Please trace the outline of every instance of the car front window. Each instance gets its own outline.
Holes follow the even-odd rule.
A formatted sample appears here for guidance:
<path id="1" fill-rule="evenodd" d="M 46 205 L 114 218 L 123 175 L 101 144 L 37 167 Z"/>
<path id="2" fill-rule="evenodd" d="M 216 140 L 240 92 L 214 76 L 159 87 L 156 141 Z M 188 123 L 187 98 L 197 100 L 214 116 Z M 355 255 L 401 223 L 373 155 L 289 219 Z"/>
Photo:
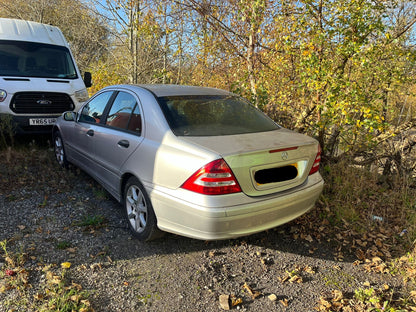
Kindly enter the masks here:
<path id="1" fill-rule="evenodd" d="M 80 122 L 95 123 L 100 123 L 103 114 L 106 106 L 113 93 L 112 91 L 108 91 L 100 94 L 93 98 L 82 108 L 81 113 L 79 119 Z"/>
<path id="2" fill-rule="evenodd" d="M 210 136 L 229 135 L 270 131 L 279 129 L 279 126 L 263 113 L 257 109 L 247 101 L 237 96 L 223 96 L 225 95 L 213 96 L 202 95 L 200 96 L 182 96 L 160 97 L 158 99 L 159 103 L 172 131 L 178 136 Z"/>

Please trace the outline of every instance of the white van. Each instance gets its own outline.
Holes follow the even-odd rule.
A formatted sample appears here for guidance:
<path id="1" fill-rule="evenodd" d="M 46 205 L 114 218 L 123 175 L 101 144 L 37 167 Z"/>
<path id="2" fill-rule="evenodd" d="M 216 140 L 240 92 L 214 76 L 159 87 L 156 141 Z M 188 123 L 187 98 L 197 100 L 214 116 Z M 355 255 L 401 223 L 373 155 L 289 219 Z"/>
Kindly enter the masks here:
<path id="1" fill-rule="evenodd" d="M 83 80 L 77 67 L 68 44 L 59 28 L 49 25 L 28 21 L 13 19 L 0 18 L 0 116 L 9 115 L 13 121 L 16 133 L 46 133 L 51 131 L 51 127 L 63 112 L 78 109 L 81 104 L 88 99 L 88 93 L 86 87 L 91 87 L 91 74 L 86 72 Z"/>

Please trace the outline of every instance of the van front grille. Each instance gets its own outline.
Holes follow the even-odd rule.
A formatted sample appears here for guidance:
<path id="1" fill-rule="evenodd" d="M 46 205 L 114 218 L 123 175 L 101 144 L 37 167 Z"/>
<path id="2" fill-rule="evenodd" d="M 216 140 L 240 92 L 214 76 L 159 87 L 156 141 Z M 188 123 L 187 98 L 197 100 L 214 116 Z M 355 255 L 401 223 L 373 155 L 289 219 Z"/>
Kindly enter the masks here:
<path id="1" fill-rule="evenodd" d="M 74 106 L 75 107 L 71 98 L 68 94 L 63 93 L 47 92 L 17 92 L 13 97 L 11 101 L 10 108 L 14 113 L 21 114 L 60 114 L 66 111 L 74 110 Z"/>

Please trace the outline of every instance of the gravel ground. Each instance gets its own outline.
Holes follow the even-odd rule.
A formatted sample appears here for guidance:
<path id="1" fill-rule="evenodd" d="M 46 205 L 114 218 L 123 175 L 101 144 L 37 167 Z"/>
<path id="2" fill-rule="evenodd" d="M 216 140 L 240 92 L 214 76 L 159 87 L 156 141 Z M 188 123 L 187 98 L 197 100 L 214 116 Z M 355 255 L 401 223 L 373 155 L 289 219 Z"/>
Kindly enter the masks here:
<path id="1" fill-rule="evenodd" d="M 33 298 L 41 299 L 39 294 L 45 291 L 45 267 L 52 267 L 59 273 L 61 263 L 68 262 L 72 265 L 68 270 L 70 281 L 89 293 L 88 303 L 93 311 L 220 311 L 228 308 L 220 303 L 220 295 L 230 296 L 228 301 L 237 304 L 230 309 L 242 311 L 315 311 L 320 308 L 323 312 L 321 297 L 329 298 L 336 291 L 341 291 L 346 298 L 352 298 L 355 290 L 363 286 L 401 288 L 401 280 L 390 275 L 368 272 L 354 262 L 356 258 L 347 252 L 340 261 L 337 256 L 340 246 L 324 236 L 311 236 L 302 229 L 311 227 L 311 219 L 307 216 L 273 230 L 234 240 L 206 242 L 168 234 L 156 241 L 148 243 L 139 242 L 130 235 L 119 204 L 95 182 L 85 174 L 75 169 L 67 171 L 60 169 L 54 162 L 51 150 L 45 148 L 30 152 L 30 157 L 21 158 L 13 152 L 3 152 L 0 164 L 0 241 L 6 240 L 9 252 L 25 254 L 23 267 L 28 277 L 24 287 L 0 287 L 0 311 L 37 311 L 36 305 L 32 304 Z M 4 254 L 0 259 L 0 268 L 6 267 L 7 261 Z M 0 278 L 4 286 L 8 277 L 4 273 Z"/>

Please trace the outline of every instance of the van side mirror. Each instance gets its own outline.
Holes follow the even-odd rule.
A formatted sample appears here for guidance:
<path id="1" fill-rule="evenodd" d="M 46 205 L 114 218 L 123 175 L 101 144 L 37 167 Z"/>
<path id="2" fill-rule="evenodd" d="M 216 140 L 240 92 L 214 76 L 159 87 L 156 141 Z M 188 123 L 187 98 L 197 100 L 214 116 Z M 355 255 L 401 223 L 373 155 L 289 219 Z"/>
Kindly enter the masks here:
<path id="1" fill-rule="evenodd" d="M 76 115 L 78 115 L 74 112 L 72 111 L 68 111 L 63 113 L 63 119 L 66 121 L 75 121 L 76 119 Z"/>
<path id="2" fill-rule="evenodd" d="M 88 88 L 92 86 L 92 76 L 90 72 L 84 72 L 84 78 L 83 78 L 85 86 L 87 87 L 85 88 Z"/>

